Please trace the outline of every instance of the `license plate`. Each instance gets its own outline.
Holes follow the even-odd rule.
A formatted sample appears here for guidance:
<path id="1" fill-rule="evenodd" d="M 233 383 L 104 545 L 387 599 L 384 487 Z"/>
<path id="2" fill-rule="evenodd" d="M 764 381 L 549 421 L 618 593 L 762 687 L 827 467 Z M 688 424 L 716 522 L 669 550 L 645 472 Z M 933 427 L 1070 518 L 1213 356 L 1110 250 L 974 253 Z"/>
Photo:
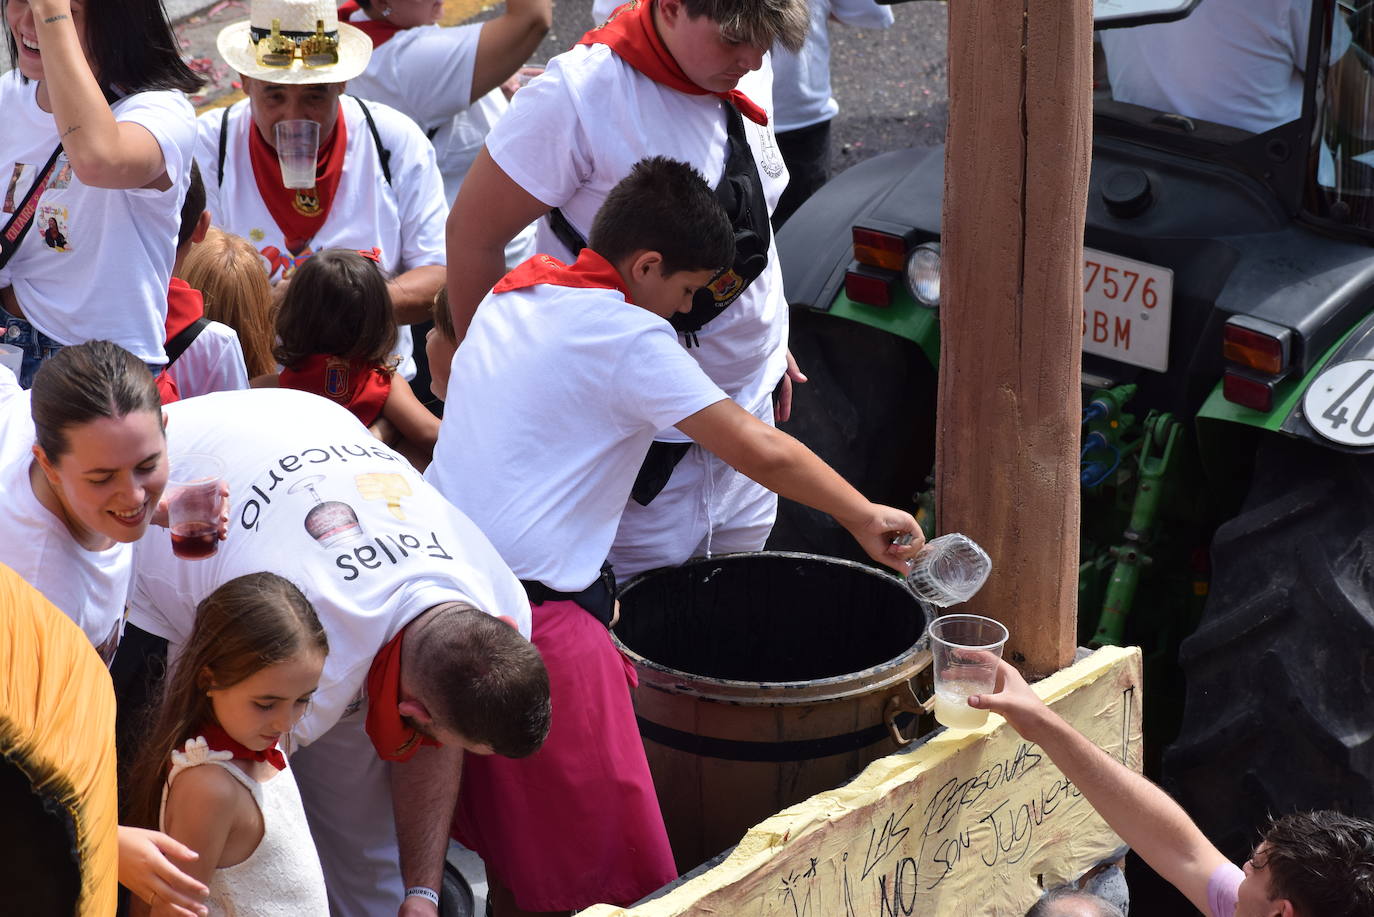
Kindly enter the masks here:
<path id="1" fill-rule="evenodd" d="M 1172 303 L 1173 270 L 1099 251 L 1084 248 L 1083 352 L 1161 372 L 1167 371 Z"/>

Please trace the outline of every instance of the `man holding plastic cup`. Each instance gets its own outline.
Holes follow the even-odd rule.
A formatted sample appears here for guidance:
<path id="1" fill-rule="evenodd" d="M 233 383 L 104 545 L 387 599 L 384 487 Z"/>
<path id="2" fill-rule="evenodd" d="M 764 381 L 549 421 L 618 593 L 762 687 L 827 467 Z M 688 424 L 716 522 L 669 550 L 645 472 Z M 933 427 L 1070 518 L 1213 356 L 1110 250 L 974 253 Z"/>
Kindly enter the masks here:
<path id="1" fill-rule="evenodd" d="M 214 226 L 251 240 L 264 257 L 279 302 L 296 266 L 319 250 L 336 247 L 378 252 L 400 333 L 397 343 L 401 374 L 409 380 L 415 373 L 409 324 L 428 319 L 433 296 L 444 281 L 444 193 L 433 147 L 411 119 L 385 105 L 344 95 L 345 83 L 366 69 L 373 44 L 361 30 L 339 21 L 334 6 L 324 0 L 252 0 L 249 20 L 226 26 L 218 36 L 218 50 L 226 62 L 241 75 L 247 99 L 199 117 L 197 151 Z M 304 188 L 306 174 L 314 180 Z"/>

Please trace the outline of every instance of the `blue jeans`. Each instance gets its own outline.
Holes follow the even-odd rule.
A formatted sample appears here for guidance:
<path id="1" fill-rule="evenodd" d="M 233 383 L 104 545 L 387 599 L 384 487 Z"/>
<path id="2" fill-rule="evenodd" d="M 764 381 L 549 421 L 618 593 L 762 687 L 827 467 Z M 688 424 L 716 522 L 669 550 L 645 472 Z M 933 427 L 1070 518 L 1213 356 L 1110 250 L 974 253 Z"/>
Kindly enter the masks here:
<path id="1" fill-rule="evenodd" d="M 26 319 L 17 317 L 0 307 L 0 317 L 4 323 L 3 342 L 19 347 L 24 351 L 19 376 L 19 383 L 23 389 L 31 388 L 35 373 L 44 362 L 65 346 L 34 328 Z"/>

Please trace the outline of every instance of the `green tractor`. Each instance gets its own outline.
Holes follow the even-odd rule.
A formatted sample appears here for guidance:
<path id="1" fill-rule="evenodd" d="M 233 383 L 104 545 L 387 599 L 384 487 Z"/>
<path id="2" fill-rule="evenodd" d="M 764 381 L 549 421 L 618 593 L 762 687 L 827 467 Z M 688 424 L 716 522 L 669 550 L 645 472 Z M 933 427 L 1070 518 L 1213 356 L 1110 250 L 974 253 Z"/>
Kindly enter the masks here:
<path id="1" fill-rule="evenodd" d="M 1228 854 L 1243 857 L 1267 814 L 1320 807 L 1374 817 L 1374 458 L 1374 164 L 1374 2 L 1311 0 L 1310 16 L 1284 24 L 1297 39 L 1287 111 L 1272 98 L 1271 124 L 1256 124 L 1193 101 L 1154 107 L 1127 101 L 1140 79 L 1119 69 L 1116 92 L 1099 80 L 1085 237 L 1080 618 L 1083 644 L 1139 644 L 1147 653 L 1147 763 Z M 777 238 L 793 319 L 792 350 L 812 381 L 798 388 L 790 429 L 875 500 L 909 508 L 928 521 L 940 328 L 940 237 L 943 149 L 885 153 L 839 175 L 790 219 Z M 1273 46 L 1246 48 L 1245 20 L 1259 0 L 1097 0 L 1101 57 L 1130 65 L 1130 42 L 1160 28 L 1195 30 L 1194 88 L 1230 102 L 1226 65 L 1248 50 L 1273 57 Z M 853 556 L 845 534 L 803 507 L 786 504 L 769 547 Z"/>

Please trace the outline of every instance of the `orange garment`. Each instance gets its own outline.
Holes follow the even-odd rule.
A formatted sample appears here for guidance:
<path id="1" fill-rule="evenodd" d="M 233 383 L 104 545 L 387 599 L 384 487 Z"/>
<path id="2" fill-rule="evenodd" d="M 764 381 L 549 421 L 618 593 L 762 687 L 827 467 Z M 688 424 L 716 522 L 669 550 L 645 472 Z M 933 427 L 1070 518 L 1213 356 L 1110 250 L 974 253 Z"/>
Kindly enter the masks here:
<path id="1" fill-rule="evenodd" d="M 77 914 L 87 917 L 107 917 L 115 912 L 118 862 L 116 764 L 114 739 L 115 701 L 110 675 L 82 630 L 12 570 L 0 564 L 0 754 L 17 763 L 31 781 L 34 792 L 60 805 L 73 820 L 82 884 Z M 24 838 L 7 838 L 9 844 L 25 844 Z"/>

